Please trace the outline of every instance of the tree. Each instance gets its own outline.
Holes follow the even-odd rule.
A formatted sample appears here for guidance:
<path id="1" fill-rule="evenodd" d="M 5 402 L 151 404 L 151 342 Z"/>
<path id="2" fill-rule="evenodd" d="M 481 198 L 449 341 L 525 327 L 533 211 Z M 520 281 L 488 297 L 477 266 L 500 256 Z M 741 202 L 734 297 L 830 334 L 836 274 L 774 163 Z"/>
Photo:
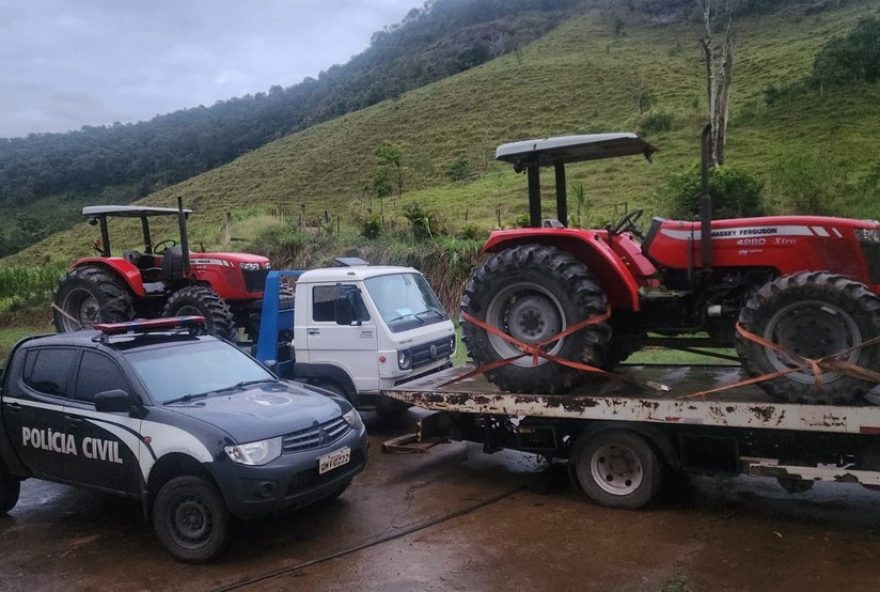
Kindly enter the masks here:
<path id="1" fill-rule="evenodd" d="M 404 187 L 404 179 L 402 167 L 403 152 L 401 146 L 386 142 L 379 146 L 375 152 L 379 165 L 389 167 L 394 169 L 396 176 L 396 184 L 398 198 L 402 195 Z"/>
<path id="2" fill-rule="evenodd" d="M 711 158 L 713 166 L 723 165 L 725 161 L 726 132 L 729 119 L 729 99 L 734 67 L 735 34 L 733 28 L 733 18 L 738 6 L 737 0 L 695 0 L 700 8 L 702 28 L 699 40 L 703 51 L 706 70 L 706 80 L 709 120 L 711 124 Z"/>

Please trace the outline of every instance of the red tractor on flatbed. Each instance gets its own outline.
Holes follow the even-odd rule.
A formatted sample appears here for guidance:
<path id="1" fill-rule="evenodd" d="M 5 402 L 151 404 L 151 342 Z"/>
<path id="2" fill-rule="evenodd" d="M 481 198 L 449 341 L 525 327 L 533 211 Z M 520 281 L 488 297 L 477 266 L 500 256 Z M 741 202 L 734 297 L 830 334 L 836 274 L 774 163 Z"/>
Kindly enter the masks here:
<path id="1" fill-rule="evenodd" d="M 880 222 L 813 216 L 780 216 L 712 221 L 705 163 L 701 220 L 694 222 L 654 218 L 644 235 L 637 223 L 643 211 L 634 209 L 609 228 L 592 230 L 567 228 L 565 164 L 634 154 L 650 158 L 656 149 L 636 135 L 621 133 L 561 137 L 503 144 L 495 156 L 528 173 L 531 228 L 494 231 L 483 249 L 490 256 L 473 271 L 461 300 L 463 334 L 471 357 L 479 366 L 523 354 L 519 346 L 478 324 L 494 327 L 524 344 L 540 344 L 580 322 L 610 312 L 609 318 L 547 344 L 544 351 L 557 357 L 605 369 L 613 367 L 644 345 L 735 347 L 745 371 L 752 376 L 779 373 L 779 377 L 761 384 L 773 396 L 788 401 L 847 403 L 859 400 L 875 383 L 844 373 L 823 370 L 818 378 L 802 361 L 829 357 L 876 372 L 880 369 L 880 345 L 874 343 L 880 332 Z M 512 392 L 567 392 L 590 373 L 527 356 L 488 372 L 489 379 Z M 557 219 L 542 221 L 539 173 L 542 166 L 555 167 Z"/>
<path id="2" fill-rule="evenodd" d="M 228 339 L 236 338 L 237 328 L 242 327 L 255 341 L 258 329 L 265 279 L 270 267 L 268 258 L 252 254 L 189 252 L 186 220 L 191 212 L 179 205 L 178 209 L 134 206 L 89 206 L 82 210 L 91 225 L 100 225 L 101 239 L 94 244 L 100 255 L 77 260 L 57 287 L 54 299 L 54 323 L 58 332 L 74 330 L 99 323 L 114 323 L 138 318 L 196 315 L 206 317 L 208 331 Z M 120 258 L 112 255 L 107 221 L 110 217 L 140 219 L 143 235 L 144 252 L 125 250 Z M 149 222 L 150 218 L 170 216 L 178 218 L 180 245 L 174 239 L 152 243 Z"/>

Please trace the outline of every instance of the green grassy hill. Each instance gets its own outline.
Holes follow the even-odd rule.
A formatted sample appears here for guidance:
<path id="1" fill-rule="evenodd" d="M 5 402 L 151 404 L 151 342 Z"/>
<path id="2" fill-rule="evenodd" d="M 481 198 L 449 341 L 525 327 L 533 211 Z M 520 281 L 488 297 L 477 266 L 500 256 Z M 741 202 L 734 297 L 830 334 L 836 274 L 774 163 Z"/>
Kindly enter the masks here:
<path id="1" fill-rule="evenodd" d="M 622 32 L 604 14 L 593 11 L 567 21 L 525 49 L 383 103 L 282 138 L 227 165 L 149 196 L 142 203 L 172 205 L 178 195 L 196 212 L 192 220 L 194 243 L 212 247 L 221 243 L 224 212 L 233 211 L 239 219 L 279 204 L 295 218 L 304 204 L 308 220 L 328 211 L 350 227 L 355 213 L 369 205 L 362 188 L 376 168 L 375 149 L 384 141 L 402 147 L 406 190 L 401 199 L 385 198 L 385 215 L 392 220 L 405 202 L 416 202 L 438 211 L 450 229 L 461 228 L 467 220 L 486 228 L 495 227 L 497 207 L 506 226 L 526 210 L 525 178 L 491 158 L 497 143 L 546 135 L 638 129 L 652 114 L 672 115 L 673 129 L 647 137 L 660 148 L 653 165 L 636 158 L 579 165 L 571 168 L 568 180 L 585 182 L 591 223 L 609 220 L 622 202 L 661 214 L 655 191 L 670 174 L 683 171 L 698 159 L 698 133 L 705 119 L 703 67 L 694 28 L 686 24 L 657 25 L 642 17 L 625 16 Z M 861 17 L 880 13 L 876 2 L 853 0 L 842 8 L 816 12 L 797 6 L 739 21 L 736 73 L 732 93 L 732 123 L 729 130 L 728 162 L 766 179 L 771 201 L 774 166 L 785 158 L 805 156 L 833 162 L 842 177 L 856 179 L 877 161 L 880 132 L 880 85 L 803 96 L 767 108 L 762 97 L 767 86 L 789 83 L 807 74 L 817 51 L 830 39 L 845 32 Z M 55 235 L 0 263 L 11 264 L 66 260 L 89 253 L 96 230 L 84 224 Z M 867 203 L 842 203 L 839 214 L 880 217 L 880 206 Z M 114 224 L 115 249 L 138 246 L 138 231 Z M 460 156 L 467 160 L 469 177 L 452 183 L 443 171 Z M 261 224 L 244 222 L 235 228 L 235 234 L 250 239 Z M 649 112 L 639 113 L 639 102 L 647 96 L 654 102 Z M 546 200 L 548 214 L 554 205 Z"/>

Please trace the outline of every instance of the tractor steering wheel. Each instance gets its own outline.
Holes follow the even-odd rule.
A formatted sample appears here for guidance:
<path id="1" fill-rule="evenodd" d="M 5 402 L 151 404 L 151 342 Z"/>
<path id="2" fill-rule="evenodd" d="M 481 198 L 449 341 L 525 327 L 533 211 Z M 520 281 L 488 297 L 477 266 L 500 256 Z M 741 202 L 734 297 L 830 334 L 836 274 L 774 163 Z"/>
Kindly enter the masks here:
<path id="1" fill-rule="evenodd" d="M 643 240 L 644 236 L 636 224 L 641 217 L 644 211 L 643 209 L 635 209 L 625 214 L 616 224 L 609 228 L 609 234 L 614 235 L 627 231 L 632 233 L 639 238 Z"/>
<path id="2" fill-rule="evenodd" d="M 160 242 L 153 246 L 153 252 L 158 255 L 162 254 L 169 248 L 173 247 L 177 245 L 176 241 L 172 239 L 168 239 Z"/>

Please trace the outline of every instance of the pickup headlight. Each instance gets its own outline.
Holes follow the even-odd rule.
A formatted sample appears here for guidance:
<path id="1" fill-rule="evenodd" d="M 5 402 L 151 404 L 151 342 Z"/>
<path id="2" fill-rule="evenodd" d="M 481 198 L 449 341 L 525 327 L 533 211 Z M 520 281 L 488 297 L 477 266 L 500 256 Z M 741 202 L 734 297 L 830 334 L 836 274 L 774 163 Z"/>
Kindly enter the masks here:
<path id="1" fill-rule="evenodd" d="M 277 458 L 281 455 L 282 447 L 282 441 L 281 437 L 278 437 L 270 439 L 232 446 L 226 446 L 224 449 L 231 460 L 240 464 L 252 466 L 258 466 L 266 464 Z"/>
<path id="2" fill-rule="evenodd" d="M 262 266 L 258 263 L 254 263 L 244 262 L 240 264 L 240 268 L 245 271 L 255 271 L 259 270 Z"/>
<path id="3" fill-rule="evenodd" d="M 399 368 L 402 370 L 406 370 L 410 368 L 412 364 L 412 360 L 409 351 L 403 350 L 404 351 L 399 351 L 397 355 Z"/>
<path id="4" fill-rule="evenodd" d="M 363 427 L 363 422 L 361 417 L 356 409 L 353 408 L 344 414 L 343 413 L 343 418 L 348 424 L 352 429 L 359 430 Z"/>

